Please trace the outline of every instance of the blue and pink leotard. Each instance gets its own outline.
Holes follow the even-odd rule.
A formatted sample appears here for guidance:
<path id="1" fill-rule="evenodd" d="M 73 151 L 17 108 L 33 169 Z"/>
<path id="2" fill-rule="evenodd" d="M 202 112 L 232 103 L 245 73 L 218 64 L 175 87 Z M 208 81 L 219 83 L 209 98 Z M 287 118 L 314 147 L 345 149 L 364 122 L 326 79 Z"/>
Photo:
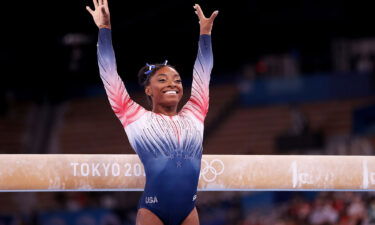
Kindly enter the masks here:
<path id="1" fill-rule="evenodd" d="M 195 207 L 195 203 L 201 163 L 204 122 L 208 110 L 209 100 L 209 89 L 210 75 L 213 64 L 211 41 L 211 35 L 200 35 L 199 46 L 197 57 L 194 65 L 191 97 L 176 116 L 168 116 L 152 112 L 145 109 L 130 98 L 124 84 L 117 72 L 115 56 L 112 44 L 111 30 L 103 28 L 99 30 L 98 51 L 98 61 L 100 73 L 110 104 L 114 112 L 121 122 L 129 139 L 130 144 L 138 155 L 144 166 L 146 177 L 144 192 L 139 202 L 138 208 L 146 208 L 151 211 L 161 219 L 165 225 L 180 225 Z"/>

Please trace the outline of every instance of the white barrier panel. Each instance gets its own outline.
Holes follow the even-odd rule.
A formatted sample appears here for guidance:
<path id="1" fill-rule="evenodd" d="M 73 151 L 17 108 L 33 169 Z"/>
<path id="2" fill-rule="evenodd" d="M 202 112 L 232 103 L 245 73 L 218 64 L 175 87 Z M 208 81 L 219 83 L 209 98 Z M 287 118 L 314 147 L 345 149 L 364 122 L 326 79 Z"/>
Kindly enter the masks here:
<path id="1" fill-rule="evenodd" d="M 200 178 L 198 189 L 202 191 L 223 191 L 236 190 L 240 191 L 273 190 L 344 190 L 362 191 L 375 190 L 375 157 L 369 156 L 276 156 L 238 155 L 203 155 Z M 41 155 L 3 154 L 0 158 L 0 191 L 128 191 L 142 191 L 145 183 L 145 172 L 137 155 L 82 155 L 76 154 L 62 155 L 45 154 Z"/>

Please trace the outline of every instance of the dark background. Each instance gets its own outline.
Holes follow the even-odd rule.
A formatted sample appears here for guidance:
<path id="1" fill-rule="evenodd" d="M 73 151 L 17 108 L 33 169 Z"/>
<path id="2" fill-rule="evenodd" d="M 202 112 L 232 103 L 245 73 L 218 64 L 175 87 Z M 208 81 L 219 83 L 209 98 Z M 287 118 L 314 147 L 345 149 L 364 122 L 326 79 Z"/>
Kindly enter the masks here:
<path id="1" fill-rule="evenodd" d="M 126 82 L 136 81 L 136 73 L 146 62 L 155 63 L 162 62 L 166 59 L 175 66 L 185 80 L 189 81 L 196 53 L 199 30 L 198 20 L 192 7 L 194 3 L 200 3 L 207 17 L 217 8 L 220 12 L 213 29 L 213 41 L 215 64 L 213 75 L 214 79 L 224 76 L 230 77 L 239 70 L 244 63 L 256 61 L 262 54 L 293 51 L 300 55 L 302 74 L 306 74 L 331 70 L 330 42 L 336 38 L 354 38 L 372 36 L 375 32 L 374 26 L 375 16 L 372 5 L 368 2 L 332 0 L 328 1 L 319 0 L 289 1 L 263 0 L 244 1 L 109 1 L 113 30 L 113 40 L 120 74 Z M 2 23 L 1 68 L 3 88 L 19 90 L 41 95 L 52 95 L 56 92 L 64 92 L 68 89 L 81 88 L 86 85 L 100 84 L 96 62 L 96 49 L 97 29 L 91 17 L 85 9 L 86 4 L 92 6 L 92 1 L 80 1 L 66 0 L 61 2 L 53 1 L 5 1 L 2 7 L 1 19 Z M 67 74 L 65 70 L 69 55 L 69 48 L 61 44 L 63 36 L 68 33 L 83 33 L 91 36 L 91 41 L 86 47 L 84 61 L 80 63 L 83 72 L 76 74 Z"/>
<path id="2" fill-rule="evenodd" d="M 309 153 L 350 155 L 373 154 L 374 138 L 375 128 L 373 92 L 375 86 L 369 86 L 366 82 L 374 84 L 375 60 L 375 49 L 370 54 L 371 68 L 368 74 L 362 74 L 353 67 L 339 75 L 335 73 L 333 44 L 338 40 L 346 40 L 346 47 L 359 40 L 373 40 L 375 36 L 375 9 L 369 1 L 313 0 L 290 1 L 270 0 L 224 1 L 202 1 L 168 0 L 140 1 L 109 0 L 113 34 L 113 43 L 116 54 L 118 70 L 130 94 L 141 96 L 141 88 L 136 83 L 138 70 L 147 63 L 160 63 L 167 59 L 182 75 L 184 86 L 190 86 L 193 64 L 196 56 L 199 33 L 199 24 L 193 8 L 194 3 L 199 3 L 207 17 L 215 10 L 220 11 L 213 28 L 214 67 L 211 76 L 210 91 L 213 95 L 205 129 L 205 154 L 305 154 Z M 22 1 L 11 0 L 1 2 L 0 9 L 1 32 L 0 39 L 0 153 L 122 154 L 126 152 L 134 154 L 118 121 L 109 106 L 99 74 L 96 55 L 96 45 L 98 30 L 85 7 L 94 5 L 91 0 L 75 0 L 53 1 L 40 0 Z M 311 224 L 301 220 L 299 211 L 311 207 L 306 217 L 320 210 L 319 205 L 322 201 L 336 208 L 337 213 L 345 220 L 349 206 L 375 209 L 375 199 L 371 192 L 351 193 L 322 192 L 316 193 L 303 192 L 307 200 L 294 199 L 289 192 L 202 192 L 198 206 L 202 224 L 212 224 L 214 219 L 227 221 L 226 225 L 243 224 L 251 219 L 257 220 L 254 224 L 265 224 L 271 213 L 280 212 L 280 224 Z M 140 192 L 77 192 L 23 193 L 0 194 L 0 223 L 29 225 L 40 224 L 44 214 L 56 209 L 57 217 L 70 216 L 72 211 L 80 215 L 91 207 L 109 208 L 128 225 L 133 223 Z M 298 70 L 288 82 L 281 80 L 289 74 L 272 74 L 274 80 L 265 81 L 255 66 L 266 55 L 280 54 L 297 55 Z M 69 35 L 82 35 L 87 40 L 77 48 L 64 42 Z M 346 63 L 360 64 L 363 59 L 353 54 L 345 57 Z M 265 209 L 263 216 L 251 215 L 254 211 L 251 207 Z M 87 89 L 95 91 L 81 98 L 75 98 Z M 245 65 L 253 66 L 250 76 L 246 75 Z M 71 69 L 72 61 L 76 64 L 77 69 Z M 362 148 L 361 142 L 371 149 Z M 285 203 L 280 208 L 281 197 Z M 272 210 L 261 205 L 271 205 Z M 375 215 L 374 209 L 367 214 Z"/>

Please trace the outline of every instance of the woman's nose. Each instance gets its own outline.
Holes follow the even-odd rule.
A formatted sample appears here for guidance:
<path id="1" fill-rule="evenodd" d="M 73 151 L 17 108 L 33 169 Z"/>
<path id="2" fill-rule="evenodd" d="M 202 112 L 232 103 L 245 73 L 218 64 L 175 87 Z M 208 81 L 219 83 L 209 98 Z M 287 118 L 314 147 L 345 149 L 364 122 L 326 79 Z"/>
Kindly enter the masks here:
<path id="1" fill-rule="evenodd" d="M 175 81 L 170 80 L 168 83 L 168 86 L 175 87 L 177 85 L 173 82 Z"/>

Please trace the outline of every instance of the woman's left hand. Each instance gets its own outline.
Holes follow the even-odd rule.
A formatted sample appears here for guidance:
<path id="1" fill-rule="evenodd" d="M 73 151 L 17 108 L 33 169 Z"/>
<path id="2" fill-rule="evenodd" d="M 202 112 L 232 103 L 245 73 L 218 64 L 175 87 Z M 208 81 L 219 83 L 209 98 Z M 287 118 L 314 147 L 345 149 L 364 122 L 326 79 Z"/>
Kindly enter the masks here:
<path id="1" fill-rule="evenodd" d="M 208 18 L 206 18 L 199 4 L 196 4 L 192 7 L 196 10 L 195 12 L 197 15 L 199 19 L 200 27 L 200 34 L 206 34 L 211 35 L 214 19 L 215 19 L 219 12 L 218 10 L 214 11 L 210 17 Z"/>

